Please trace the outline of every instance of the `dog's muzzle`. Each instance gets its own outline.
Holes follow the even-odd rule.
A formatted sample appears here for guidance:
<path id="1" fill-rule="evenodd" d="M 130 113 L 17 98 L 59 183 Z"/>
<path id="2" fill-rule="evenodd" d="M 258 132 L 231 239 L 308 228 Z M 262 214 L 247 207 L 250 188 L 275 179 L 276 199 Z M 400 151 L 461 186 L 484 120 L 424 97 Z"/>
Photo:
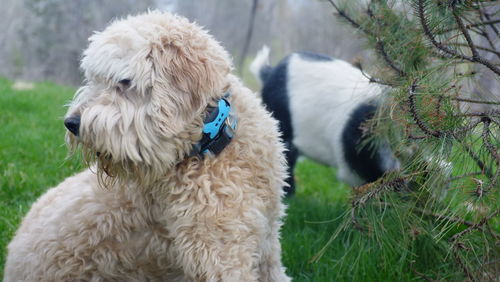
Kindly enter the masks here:
<path id="1" fill-rule="evenodd" d="M 72 116 L 68 118 L 65 119 L 64 122 L 65 127 L 73 134 L 76 136 L 80 135 L 79 134 L 79 130 L 81 117 L 79 115 L 77 116 Z"/>

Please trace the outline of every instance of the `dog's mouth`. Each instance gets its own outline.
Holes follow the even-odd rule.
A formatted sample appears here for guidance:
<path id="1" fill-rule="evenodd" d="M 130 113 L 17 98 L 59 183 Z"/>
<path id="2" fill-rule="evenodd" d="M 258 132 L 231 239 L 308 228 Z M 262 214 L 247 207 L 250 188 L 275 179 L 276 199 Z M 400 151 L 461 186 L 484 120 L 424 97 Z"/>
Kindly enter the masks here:
<path id="1" fill-rule="evenodd" d="M 98 160 L 102 161 L 111 162 L 113 159 L 111 154 L 109 153 L 102 153 L 99 151 L 98 151 L 95 153 Z"/>
<path id="2" fill-rule="evenodd" d="M 95 154 L 98 168 L 102 170 L 108 176 L 112 178 L 116 177 L 117 175 L 117 169 L 118 169 L 117 165 L 113 163 L 113 159 L 111 154 L 109 153 L 104 153 L 100 151 L 96 151 Z"/>
<path id="3" fill-rule="evenodd" d="M 102 163 L 111 163 L 113 160 L 112 155 L 108 153 L 102 153 L 98 151 L 96 153 L 97 160 L 98 160 Z"/>

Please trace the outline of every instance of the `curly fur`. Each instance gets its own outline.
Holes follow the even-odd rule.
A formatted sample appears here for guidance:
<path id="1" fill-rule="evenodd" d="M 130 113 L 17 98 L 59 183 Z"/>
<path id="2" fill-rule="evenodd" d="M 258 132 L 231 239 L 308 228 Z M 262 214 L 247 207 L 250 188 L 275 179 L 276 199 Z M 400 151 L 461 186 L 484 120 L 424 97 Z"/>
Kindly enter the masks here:
<path id="1" fill-rule="evenodd" d="M 230 73 L 232 67 L 229 55 L 214 39 L 198 26 L 179 16 L 157 12 L 148 13 L 116 21 L 103 31 L 92 36 L 81 63 L 87 83 L 79 89 L 69 108 L 67 117 L 79 115 L 81 119 L 78 137 L 68 132 L 66 139 L 72 150 L 81 147 L 91 168 L 68 179 L 51 189 L 34 204 L 9 246 L 4 281 L 288 281 L 281 263 L 279 232 L 284 211 L 281 201 L 286 168 L 276 122 L 260 104 L 257 98 Z M 201 129 L 206 108 L 227 91 L 231 92 L 230 101 L 240 121 L 234 139 L 218 157 L 186 157 L 192 147 L 201 137 Z M 131 83 L 121 83 L 125 79 Z"/>

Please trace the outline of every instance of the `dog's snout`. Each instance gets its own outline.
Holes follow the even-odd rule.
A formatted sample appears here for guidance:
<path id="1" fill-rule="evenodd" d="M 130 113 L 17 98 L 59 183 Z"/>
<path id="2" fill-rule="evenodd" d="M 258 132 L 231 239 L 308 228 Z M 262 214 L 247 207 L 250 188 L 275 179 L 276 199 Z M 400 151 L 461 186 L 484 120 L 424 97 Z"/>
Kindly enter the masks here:
<path id="1" fill-rule="evenodd" d="M 79 132 L 80 122 L 80 116 L 71 116 L 73 117 L 66 118 L 64 122 L 65 127 L 72 133 L 76 136 L 78 136 Z"/>

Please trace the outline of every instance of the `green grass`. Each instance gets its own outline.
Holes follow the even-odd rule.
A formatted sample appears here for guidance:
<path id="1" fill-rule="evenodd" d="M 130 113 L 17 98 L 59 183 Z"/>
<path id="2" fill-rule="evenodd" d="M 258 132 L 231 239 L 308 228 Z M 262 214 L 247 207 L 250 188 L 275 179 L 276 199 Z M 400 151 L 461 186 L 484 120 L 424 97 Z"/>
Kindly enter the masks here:
<path id="1" fill-rule="evenodd" d="M 72 97 L 74 89 L 47 83 L 36 84 L 35 89 L 26 91 L 13 91 L 10 80 L 0 79 L 0 104 L 2 108 L 0 116 L 0 172 L 0 277 L 2 277 L 6 253 L 6 246 L 12 237 L 23 216 L 29 209 L 32 203 L 48 188 L 55 185 L 71 174 L 82 169 L 81 162 L 73 157 L 67 161 L 67 149 L 64 143 L 64 135 L 65 131 L 62 120 L 65 110 L 64 106 Z M 305 160 L 299 163 L 297 171 L 297 182 L 299 186 L 296 197 L 287 201 L 288 207 L 288 214 L 283 232 L 284 261 L 289 270 L 289 274 L 298 279 L 319 281 L 320 277 L 329 277 L 331 270 L 329 258 L 317 264 L 311 264 L 307 262 L 316 252 L 322 248 L 336 227 L 335 221 L 328 224 L 315 222 L 335 219 L 346 210 L 349 190 L 346 186 L 337 182 L 331 169 Z"/>
<path id="2" fill-rule="evenodd" d="M 296 171 L 297 193 L 293 198 L 286 200 L 288 206 L 287 215 L 282 233 L 283 261 L 289 274 L 296 281 L 388 281 L 399 280 L 404 281 L 419 280 L 410 269 L 408 257 L 413 258 L 417 261 L 414 267 L 419 271 L 429 270 L 433 273 L 447 272 L 447 258 L 436 257 L 434 250 L 440 247 L 423 237 L 413 241 L 408 234 L 399 234 L 398 222 L 381 228 L 387 235 L 385 240 L 395 240 L 390 242 L 391 248 L 381 248 L 380 236 L 372 236 L 368 233 L 352 230 L 340 232 L 338 237 L 332 241 L 319 260 L 312 262 L 312 258 L 324 247 L 342 222 L 350 204 L 349 200 L 351 189 L 337 181 L 333 169 L 319 165 L 307 160 L 299 161 Z M 26 91 L 13 91 L 10 81 L 0 78 L 0 255 L 0 277 L 3 277 L 3 267 L 5 262 L 6 248 L 21 220 L 32 204 L 47 188 L 53 186 L 75 172 L 83 168 L 81 161 L 74 157 L 66 160 L 67 150 L 64 144 L 64 129 L 62 118 L 65 112 L 64 106 L 71 98 L 75 90 L 50 83 L 41 83 L 36 85 L 35 89 Z M 398 218 L 388 212 L 384 215 L 385 221 Z M 439 278 L 458 278 L 441 274 Z"/>
<path id="3" fill-rule="evenodd" d="M 64 135 L 65 131 L 62 120 L 65 110 L 64 106 L 70 99 L 74 93 L 74 89 L 58 86 L 51 83 L 43 83 L 37 84 L 35 89 L 26 91 L 12 91 L 11 82 L 0 78 L 0 277 L 3 277 L 3 266 L 5 262 L 6 246 L 14 234 L 20 221 L 31 205 L 47 188 L 53 186 L 82 167 L 77 159 L 66 160 L 67 151 L 64 142 Z"/>

